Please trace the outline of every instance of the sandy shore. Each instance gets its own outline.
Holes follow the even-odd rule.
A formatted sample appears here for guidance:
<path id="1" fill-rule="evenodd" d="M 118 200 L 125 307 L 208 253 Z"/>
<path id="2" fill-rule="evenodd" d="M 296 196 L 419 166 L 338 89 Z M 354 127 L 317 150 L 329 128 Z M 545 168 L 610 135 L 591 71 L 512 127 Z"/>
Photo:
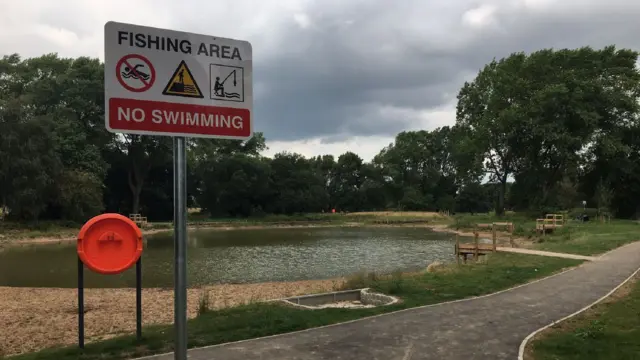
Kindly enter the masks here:
<path id="1" fill-rule="evenodd" d="M 201 229 L 206 229 L 224 231 L 243 229 L 248 230 L 279 228 L 283 229 L 306 228 L 346 227 L 358 226 L 363 225 L 358 223 L 338 223 L 334 224 L 311 224 L 289 225 L 281 225 L 277 224 L 261 225 L 233 226 L 208 225 L 194 226 L 188 226 L 189 231 Z M 78 241 L 76 236 L 64 236 L 58 237 L 53 236 L 49 237 L 22 238 L 12 239 L 4 239 L 0 238 L 0 248 L 3 246 L 7 247 L 46 244 L 58 244 Z M 151 235 L 160 233 L 173 231 L 172 227 L 164 229 L 142 229 L 143 235 Z"/>
<path id="2" fill-rule="evenodd" d="M 422 224 L 367 224 L 355 222 L 348 222 L 346 223 L 322 224 L 302 224 L 298 225 L 284 224 L 251 225 L 243 226 L 227 226 L 213 225 L 189 226 L 187 230 L 191 231 L 201 229 L 207 229 L 219 231 L 240 230 L 275 229 L 318 228 L 345 227 L 355 227 L 359 226 L 376 227 L 431 227 L 440 225 Z M 0 247 L 4 247 L 23 246 L 45 244 L 58 244 L 78 241 L 76 236 L 68 236 L 66 237 L 43 237 L 15 239 L 0 241 Z M 159 233 L 169 232 L 174 229 L 142 229 L 143 235 L 151 235 Z"/>
<path id="3" fill-rule="evenodd" d="M 0 328 L 2 332 L 0 339 L 0 354 L 8 355 L 34 351 L 57 345 L 74 345 L 77 340 L 77 289 L 53 288 L 28 288 L 0 287 Z M 275 282 L 271 283 L 215 285 L 202 289 L 188 289 L 188 315 L 190 319 L 196 316 L 200 297 L 206 293 L 209 297 L 209 306 L 216 309 L 258 301 L 336 290 L 344 283 L 343 279 L 289 282 Z M 135 289 L 85 289 L 85 335 L 88 342 L 108 338 L 121 334 L 135 332 Z M 143 325 L 173 323 L 173 289 L 143 289 Z"/>
<path id="4" fill-rule="evenodd" d="M 434 231 L 457 234 L 461 236 L 474 236 L 473 232 L 468 230 L 456 230 L 448 227 L 448 224 L 420 223 L 398 224 L 367 224 L 355 222 L 349 222 L 347 223 L 325 224 L 307 224 L 293 225 L 289 224 L 283 225 L 272 224 L 266 225 L 234 226 L 202 225 L 204 226 L 189 226 L 188 230 L 208 229 L 220 231 L 225 231 L 243 229 L 250 230 L 276 228 L 286 229 L 305 228 L 349 227 L 365 226 L 368 227 L 411 227 L 428 228 Z M 68 243 L 77 241 L 77 237 L 38 237 L 34 238 L 16 239 L 9 241 L 0 239 L 0 251 L 4 248 L 20 246 L 30 246 L 43 244 L 57 244 Z M 142 229 L 143 235 L 150 235 L 172 231 L 172 229 Z M 498 231 L 498 243 L 509 245 L 509 233 Z M 528 239 L 515 237 L 514 241 L 518 247 L 528 247 L 532 242 Z M 487 231 L 478 232 L 480 237 L 488 238 L 492 238 L 492 233 Z"/>

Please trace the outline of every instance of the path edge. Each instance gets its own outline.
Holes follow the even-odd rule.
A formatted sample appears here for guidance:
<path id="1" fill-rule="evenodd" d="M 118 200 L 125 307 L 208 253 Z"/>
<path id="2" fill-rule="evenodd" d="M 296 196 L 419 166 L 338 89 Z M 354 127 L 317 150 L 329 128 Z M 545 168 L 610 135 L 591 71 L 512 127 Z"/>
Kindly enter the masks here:
<path id="1" fill-rule="evenodd" d="M 615 287 L 609 292 L 594 302 L 571 314 L 553 322 L 543 327 L 536 330 L 527 336 L 521 343 L 519 347 L 518 360 L 524 360 L 524 353 L 527 345 L 529 341 L 539 333 L 549 328 L 562 322 L 578 315 L 598 304 L 603 301 L 609 297 L 636 276 L 640 271 L 640 266 L 628 277 Z"/>
<path id="2" fill-rule="evenodd" d="M 188 351 L 200 349 L 206 349 L 253 341 L 286 336 L 294 334 L 303 333 L 325 328 L 337 327 L 343 325 L 396 314 L 400 313 L 456 303 L 470 301 L 494 296 L 539 282 L 570 272 L 579 268 L 590 261 L 583 260 L 582 264 L 566 268 L 559 272 L 542 278 L 537 279 L 495 292 L 483 295 L 443 302 L 404 309 L 357 319 L 300 330 L 271 335 L 248 339 L 234 341 L 199 347 L 189 348 Z M 144 360 L 167 355 L 173 354 L 173 352 L 162 353 L 129 359 L 132 360 Z M 610 252 L 619 249 L 621 247 L 608 251 Z M 523 255 L 536 256 L 529 254 L 521 254 Z"/>

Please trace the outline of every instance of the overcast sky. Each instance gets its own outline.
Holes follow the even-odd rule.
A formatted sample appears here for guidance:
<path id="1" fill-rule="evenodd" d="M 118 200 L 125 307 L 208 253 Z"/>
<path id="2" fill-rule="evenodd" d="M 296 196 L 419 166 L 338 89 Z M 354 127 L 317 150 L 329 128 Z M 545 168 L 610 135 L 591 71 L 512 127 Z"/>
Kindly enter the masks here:
<path id="1" fill-rule="evenodd" d="M 87 56 L 103 58 L 103 26 L 109 20 L 247 40 L 252 43 L 254 60 L 254 108 L 255 130 L 264 132 L 269 146 L 267 156 L 284 150 L 298 152 L 308 156 L 328 153 L 338 155 L 350 149 L 369 161 L 402 130 L 429 129 L 454 124 L 456 95 L 464 80 L 471 80 L 484 63 L 516 51 L 530 51 L 548 47 L 605 46 L 609 44 L 640 49 L 640 1 L 628 0 L 355 0 L 88 0 L 0 0 L 0 55 L 15 53 L 28 57 L 54 52 L 66 57 Z"/>

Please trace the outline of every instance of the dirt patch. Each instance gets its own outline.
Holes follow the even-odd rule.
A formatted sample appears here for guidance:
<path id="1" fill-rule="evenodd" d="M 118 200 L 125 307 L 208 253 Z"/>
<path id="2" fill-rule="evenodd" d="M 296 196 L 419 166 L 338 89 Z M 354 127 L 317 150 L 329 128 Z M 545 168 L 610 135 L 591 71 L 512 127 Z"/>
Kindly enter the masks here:
<path id="1" fill-rule="evenodd" d="M 435 217 L 440 218 L 444 218 L 448 216 L 435 212 L 406 212 L 384 211 L 380 211 L 378 212 L 359 212 L 349 213 L 349 215 L 358 216 L 372 216 L 395 217 L 426 217 L 433 218 Z"/>
<path id="2" fill-rule="evenodd" d="M 633 289 L 635 285 L 640 279 L 640 274 L 635 276 L 608 297 L 594 306 L 577 315 L 548 328 L 538 333 L 527 342 L 523 356 L 524 360 L 534 360 L 533 343 L 539 340 L 541 340 L 557 332 L 572 332 L 583 326 L 585 320 L 597 319 L 606 309 L 606 305 L 623 299 L 628 296 Z"/>
<path id="3" fill-rule="evenodd" d="M 77 344 L 77 289 L 47 288 L 26 288 L 0 287 L 0 325 L 3 335 L 0 339 L 0 352 L 8 355 L 35 351 L 52 346 Z M 209 308 L 216 309 L 265 300 L 338 290 L 343 284 L 343 279 L 249 284 L 234 284 L 209 286 L 203 289 L 188 289 L 188 318 L 196 317 L 200 297 L 206 292 L 209 297 Z M 135 332 L 135 289 L 85 289 L 85 335 L 88 342 L 109 338 L 121 334 Z M 173 323 L 173 289 L 143 289 L 143 325 Z"/>

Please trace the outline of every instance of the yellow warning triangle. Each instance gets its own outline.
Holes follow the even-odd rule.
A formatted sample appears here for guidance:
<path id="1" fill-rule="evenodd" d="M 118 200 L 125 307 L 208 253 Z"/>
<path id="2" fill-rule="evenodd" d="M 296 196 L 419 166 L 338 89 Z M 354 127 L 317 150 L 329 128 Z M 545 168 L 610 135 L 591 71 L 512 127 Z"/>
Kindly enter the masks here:
<path id="1" fill-rule="evenodd" d="M 166 85 L 162 93 L 166 95 L 199 98 L 203 98 L 202 93 L 192 74 L 184 60 L 180 62 L 180 63 Z"/>

